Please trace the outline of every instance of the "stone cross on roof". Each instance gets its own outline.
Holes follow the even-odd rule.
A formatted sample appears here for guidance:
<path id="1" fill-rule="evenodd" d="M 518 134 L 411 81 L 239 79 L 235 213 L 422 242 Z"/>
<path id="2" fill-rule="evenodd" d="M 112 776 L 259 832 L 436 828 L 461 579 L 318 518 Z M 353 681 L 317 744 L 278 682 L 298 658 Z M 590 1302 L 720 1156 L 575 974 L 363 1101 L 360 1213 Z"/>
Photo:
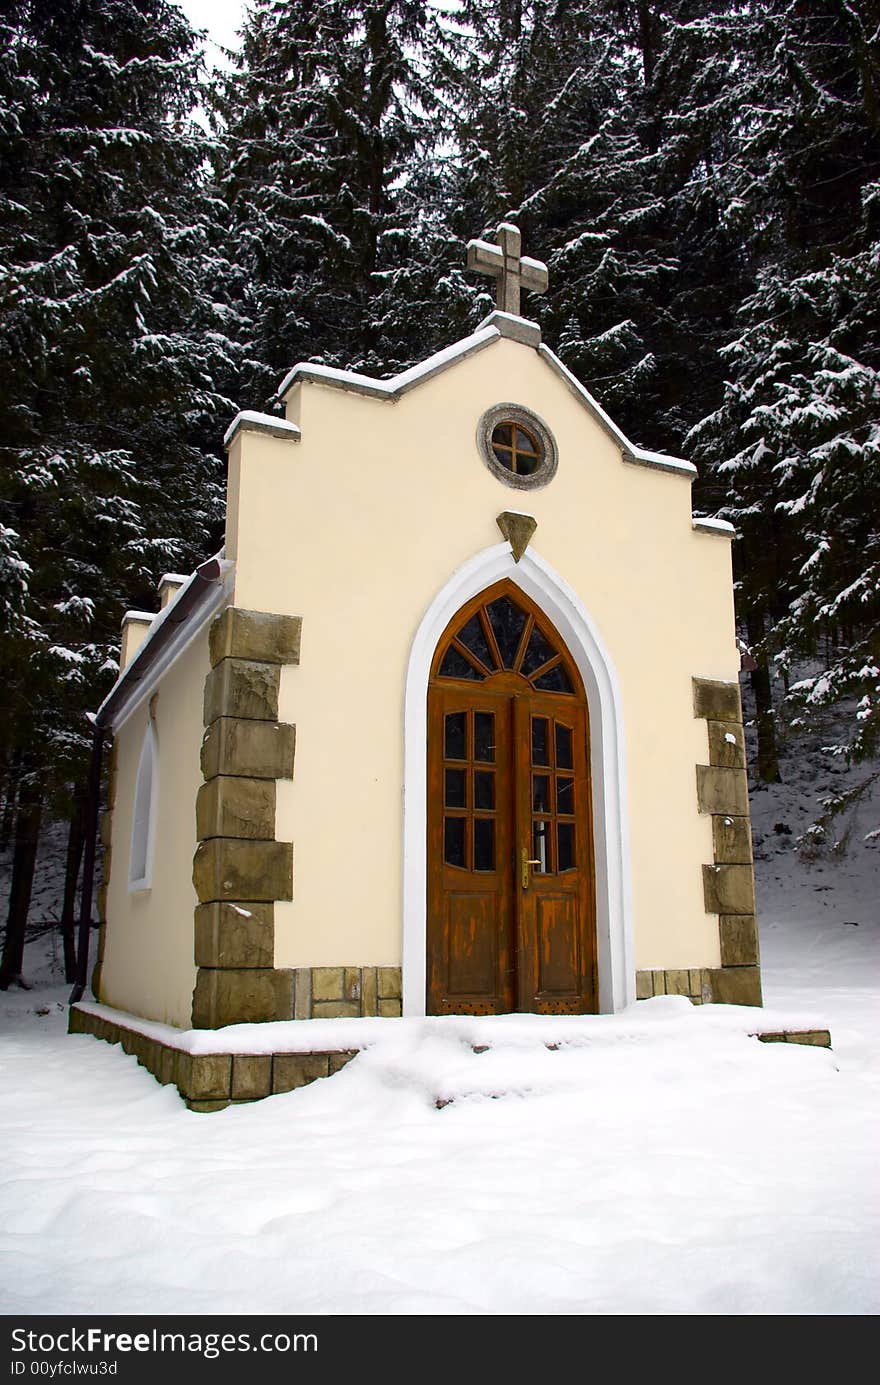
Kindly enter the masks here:
<path id="1" fill-rule="evenodd" d="M 496 231 L 498 246 L 482 240 L 471 240 L 467 246 L 467 268 L 497 279 L 496 306 L 499 311 L 519 316 L 521 288 L 537 293 L 546 292 L 548 285 L 548 270 L 545 263 L 521 255 L 521 232 L 511 223 L 501 222 Z"/>

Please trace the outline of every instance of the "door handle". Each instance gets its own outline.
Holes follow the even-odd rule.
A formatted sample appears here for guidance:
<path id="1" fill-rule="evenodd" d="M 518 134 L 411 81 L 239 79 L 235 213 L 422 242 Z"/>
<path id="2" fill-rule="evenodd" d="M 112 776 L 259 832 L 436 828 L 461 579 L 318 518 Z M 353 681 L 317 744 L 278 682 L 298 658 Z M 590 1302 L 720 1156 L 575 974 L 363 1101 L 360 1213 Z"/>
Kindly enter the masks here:
<path id="1" fill-rule="evenodd" d="M 528 858 L 528 848 L 524 846 L 521 850 L 521 884 L 523 889 L 528 889 L 530 881 L 530 874 L 529 867 L 542 864 L 541 858 Z"/>

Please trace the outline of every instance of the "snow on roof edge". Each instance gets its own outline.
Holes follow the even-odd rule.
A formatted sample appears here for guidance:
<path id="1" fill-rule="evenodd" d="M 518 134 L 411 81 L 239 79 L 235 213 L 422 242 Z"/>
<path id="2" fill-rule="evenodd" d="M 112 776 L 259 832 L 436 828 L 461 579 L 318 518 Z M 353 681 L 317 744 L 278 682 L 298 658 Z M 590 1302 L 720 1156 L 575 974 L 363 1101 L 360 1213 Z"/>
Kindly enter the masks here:
<path id="1" fill-rule="evenodd" d="M 252 410 L 243 410 L 236 415 L 224 434 L 223 443 L 225 448 L 229 448 L 238 431 L 248 428 L 274 436 L 291 438 L 298 441 L 301 435 L 299 427 L 294 423 L 276 416 Z"/>
<path id="2" fill-rule="evenodd" d="M 308 380 L 378 397 L 392 399 L 418 383 L 493 341 L 501 335 L 496 327 L 485 327 L 435 353 L 416 365 L 386 380 L 316 363 L 299 362 L 285 375 L 275 397 L 282 398 L 298 379 Z"/>

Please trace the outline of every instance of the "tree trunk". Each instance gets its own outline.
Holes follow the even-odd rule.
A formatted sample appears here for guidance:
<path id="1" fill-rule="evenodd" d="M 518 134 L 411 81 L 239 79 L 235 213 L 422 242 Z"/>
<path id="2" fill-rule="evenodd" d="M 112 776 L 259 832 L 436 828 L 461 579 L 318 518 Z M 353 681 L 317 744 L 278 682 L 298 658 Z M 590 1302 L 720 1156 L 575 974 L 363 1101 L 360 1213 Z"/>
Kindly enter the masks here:
<path id="1" fill-rule="evenodd" d="M 764 633 L 764 623 L 762 615 L 756 611 L 746 612 L 747 637 L 757 666 L 749 675 L 756 710 L 757 756 L 756 775 L 761 781 L 767 783 L 781 782 L 776 735 L 772 690 L 766 651 L 763 645 Z"/>
<path id="2" fill-rule="evenodd" d="M 42 810 L 42 794 L 37 786 L 25 782 L 20 785 L 16 818 L 9 907 L 2 959 L 0 963 L 0 990 L 6 990 L 13 981 L 22 982 L 22 977 L 26 926 L 32 890 Z"/>
<path id="3" fill-rule="evenodd" d="M 84 819 L 84 806 L 85 790 L 81 787 L 75 792 L 69 827 L 63 900 L 60 927 L 63 944 L 65 979 L 69 984 L 76 980 L 75 912 L 77 888 L 85 840 Z"/>

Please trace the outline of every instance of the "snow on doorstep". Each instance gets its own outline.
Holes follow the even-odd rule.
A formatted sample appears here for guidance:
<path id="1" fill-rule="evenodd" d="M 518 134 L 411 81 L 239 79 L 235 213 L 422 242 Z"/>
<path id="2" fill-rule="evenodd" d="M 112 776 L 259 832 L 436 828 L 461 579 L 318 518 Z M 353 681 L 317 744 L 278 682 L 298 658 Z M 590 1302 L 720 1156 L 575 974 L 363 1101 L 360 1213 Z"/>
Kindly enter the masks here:
<path id="1" fill-rule="evenodd" d="M 726 1033 L 740 1036 L 828 1028 L 828 1021 L 818 1012 L 775 1011 L 726 1005 L 693 1006 L 686 997 L 666 996 L 639 1002 L 616 1015 L 565 1016 L 518 1014 L 491 1016 L 439 1016 L 399 1019 L 378 1017 L 299 1020 L 234 1025 L 214 1030 L 183 1030 L 128 1014 L 94 1002 L 80 1001 L 78 1009 L 117 1023 L 171 1047 L 194 1054 L 228 1053 L 247 1054 L 326 1052 L 369 1048 L 386 1040 L 398 1045 L 416 1045 L 431 1037 L 492 1049 L 584 1048 L 622 1043 L 655 1042 L 659 1036 L 700 1043 L 706 1035 Z"/>

